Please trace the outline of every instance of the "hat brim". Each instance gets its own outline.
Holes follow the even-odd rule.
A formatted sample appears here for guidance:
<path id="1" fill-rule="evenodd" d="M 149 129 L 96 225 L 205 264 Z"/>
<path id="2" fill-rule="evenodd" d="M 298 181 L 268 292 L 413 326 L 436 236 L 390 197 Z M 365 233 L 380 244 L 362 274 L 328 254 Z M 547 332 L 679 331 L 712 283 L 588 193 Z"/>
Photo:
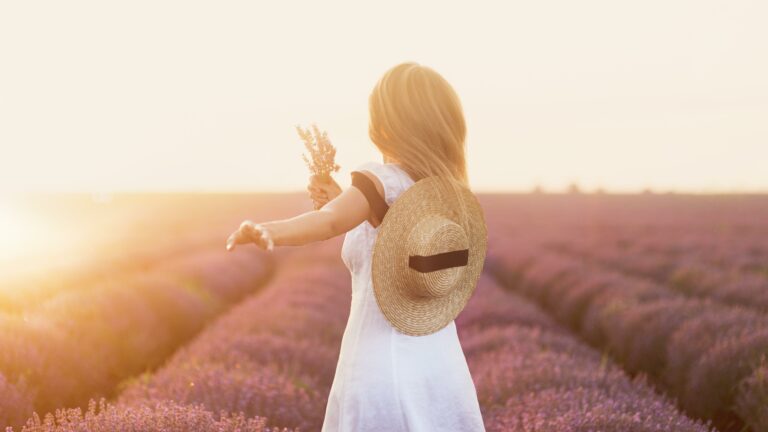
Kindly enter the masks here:
<path id="1" fill-rule="evenodd" d="M 372 279 L 374 292 L 379 308 L 390 323 L 401 333 L 418 336 L 434 333 L 446 326 L 463 310 L 474 291 L 484 264 L 487 248 L 487 230 L 481 206 L 472 192 L 467 187 L 462 187 L 460 201 L 453 195 L 448 199 L 438 193 L 438 179 L 430 177 L 417 182 L 400 195 L 389 209 L 379 227 L 372 258 Z M 409 267 L 409 253 L 406 246 L 410 231 L 422 218 L 437 215 L 461 224 L 459 218 L 461 201 L 465 204 L 467 218 L 466 231 L 469 251 L 467 264 L 453 290 L 447 295 L 440 297 L 417 297 L 409 294 L 407 272 L 416 271 Z"/>

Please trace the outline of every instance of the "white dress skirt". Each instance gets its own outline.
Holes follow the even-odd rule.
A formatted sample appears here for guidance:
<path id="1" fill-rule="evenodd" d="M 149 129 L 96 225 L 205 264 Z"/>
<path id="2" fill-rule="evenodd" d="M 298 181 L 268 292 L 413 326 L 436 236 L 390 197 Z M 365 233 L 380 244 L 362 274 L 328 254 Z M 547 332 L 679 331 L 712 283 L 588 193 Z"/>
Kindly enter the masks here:
<path id="1" fill-rule="evenodd" d="M 423 336 L 411 336 L 398 332 L 381 313 L 374 296 L 371 274 L 372 251 L 378 229 L 366 221 L 347 233 L 342 246 L 342 258 L 352 276 L 352 299 L 350 313 L 341 344 L 340 353 L 333 382 L 331 387 L 322 428 L 322 432 L 435 432 L 472 432 L 485 430 L 474 385 L 457 333 L 454 321 L 435 333 Z M 356 168 L 357 172 L 365 170 L 375 175 L 383 185 L 387 204 L 391 205 L 400 194 L 413 184 L 413 180 L 396 164 L 369 162 Z"/>

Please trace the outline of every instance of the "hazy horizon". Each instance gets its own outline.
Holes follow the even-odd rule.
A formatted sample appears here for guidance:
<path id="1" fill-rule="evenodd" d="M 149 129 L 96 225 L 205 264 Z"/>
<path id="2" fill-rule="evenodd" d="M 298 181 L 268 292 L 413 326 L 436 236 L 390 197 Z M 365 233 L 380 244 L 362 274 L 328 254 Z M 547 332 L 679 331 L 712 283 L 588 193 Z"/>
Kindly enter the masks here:
<path id="1" fill-rule="evenodd" d="M 546 191 L 562 191 L 575 182 L 583 191 L 634 192 L 645 190 L 708 193 L 768 191 L 768 55 L 768 4 L 756 1 L 651 1 L 631 4 L 594 0 L 576 3 L 561 0 L 530 3 L 475 2 L 465 6 L 435 2 L 390 2 L 385 9 L 359 2 L 254 4 L 249 2 L 21 2 L 0 4 L 0 50 L 5 65 L 0 69 L 0 192 L 283 192 L 304 190 L 308 174 L 300 156 L 304 149 L 293 126 L 317 123 L 338 147 L 339 183 L 347 182 L 349 171 L 360 163 L 380 159 L 368 137 L 367 98 L 377 79 L 390 67 L 403 61 L 415 61 L 433 68 L 453 84 L 462 101 L 468 127 L 467 145 L 471 185 L 477 192 L 528 191 L 539 185 Z"/>

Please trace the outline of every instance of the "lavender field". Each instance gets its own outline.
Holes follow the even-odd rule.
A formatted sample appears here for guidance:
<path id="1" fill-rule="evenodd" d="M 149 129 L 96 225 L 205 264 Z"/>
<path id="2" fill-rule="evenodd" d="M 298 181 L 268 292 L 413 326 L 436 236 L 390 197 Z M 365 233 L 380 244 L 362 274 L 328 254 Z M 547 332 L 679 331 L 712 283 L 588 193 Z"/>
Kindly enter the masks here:
<path id="1" fill-rule="evenodd" d="M 93 243 L 93 252 L 73 263 L 50 259 L 35 272 L 4 272 L 0 281 L 0 425 L 15 431 L 319 431 L 350 305 L 350 278 L 339 257 L 341 238 L 301 248 L 283 248 L 270 255 L 251 246 L 225 254 L 224 238 L 241 220 L 286 217 L 312 206 L 303 195 L 226 196 L 210 195 L 160 196 L 115 197 L 108 205 L 68 200 L 52 204 L 82 216 L 69 227 Z M 481 195 L 489 230 L 489 255 L 476 293 L 455 322 L 477 390 L 487 431 L 768 431 L 768 196 L 592 195 Z"/>

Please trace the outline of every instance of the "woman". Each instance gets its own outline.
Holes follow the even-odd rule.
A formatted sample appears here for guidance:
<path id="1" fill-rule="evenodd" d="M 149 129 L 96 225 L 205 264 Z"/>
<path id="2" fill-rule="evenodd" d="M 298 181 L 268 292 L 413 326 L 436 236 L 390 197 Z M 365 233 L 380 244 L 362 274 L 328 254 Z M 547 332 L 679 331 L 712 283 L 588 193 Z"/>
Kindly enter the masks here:
<path id="1" fill-rule="evenodd" d="M 312 179 L 308 190 L 319 209 L 288 219 L 257 224 L 247 220 L 228 238 L 227 247 L 252 242 L 265 249 L 286 245 L 301 245 L 346 233 L 342 249 L 342 258 L 352 275 L 352 306 L 342 341 L 340 354 L 326 409 L 323 432 L 408 431 L 485 431 L 475 390 L 453 321 L 434 333 L 418 336 L 401 333 L 385 318 L 374 299 L 371 271 L 372 250 L 382 218 L 376 207 L 376 197 L 391 206 L 398 196 L 419 180 L 435 175 L 466 187 L 465 145 L 466 128 L 460 100 L 449 83 L 431 68 L 410 61 L 393 67 L 378 81 L 369 98 L 369 137 L 382 153 L 383 163 L 371 162 L 359 166 L 353 174 L 353 186 L 343 190 L 334 182 L 327 184 Z"/>

